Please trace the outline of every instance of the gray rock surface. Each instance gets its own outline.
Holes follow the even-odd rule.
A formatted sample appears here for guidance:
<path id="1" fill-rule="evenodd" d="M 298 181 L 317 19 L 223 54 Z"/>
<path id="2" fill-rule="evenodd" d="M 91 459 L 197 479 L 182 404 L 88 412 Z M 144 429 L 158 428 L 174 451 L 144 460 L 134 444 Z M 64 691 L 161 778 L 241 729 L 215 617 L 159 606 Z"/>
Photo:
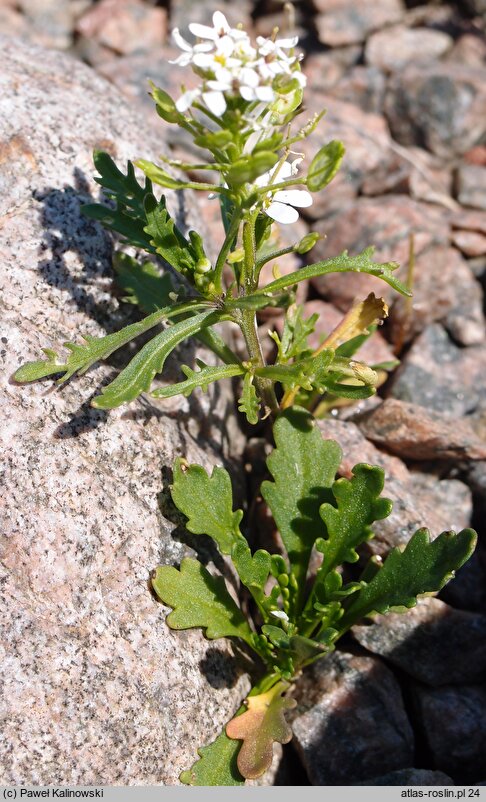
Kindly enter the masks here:
<path id="1" fill-rule="evenodd" d="M 486 348 L 484 344 L 463 348 L 455 344 L 441 325 L 434 324 L 427 327 L 415 341 L 394 376 L 390 395 L 401 400 L 423 406 L 432 411 L 441 412 L 450 417 L 455 418 L 474 413 L 480 406 L 486 391 Z"/>
<path id="2" fill-rule="evenodd" d="M 154 158 L 163 146 L 112 87 L 86 67 L 65 56 L 2 38 L 0 42 L 0 199 L 3 387 L 1 440 L 4 497 L 1 515 L 2 638 L 1 642 L 2 714 L 0 784 L 173 784 L 195 758 L 197 747 L 213 739 L 249 687 L 245 675 L 238 669 L 227 642 L 209 643 L 199 631 L 172 633 L 164 623 L 167 610 L 154 599 L 149 588 L 150 572 L 160 563 L 177 563 L 186 550 L 167 514 L 162 470 L 180 453 L 209 467 L 231 452 L 233 405 L 225 390 L 190 402 L 178 399 L 169 405 L 139 402 L 105 415 L 88 407 L 95 388 L 113 374 L 113 369 L 102 365 L 57 391 L 50 382 L 18 387 L 7 379 L 22 361 L 39 357 L 41 347 L 61 347 L 63 341 L 115 330 L 132 314 L 111 295 L 110 237 L 80 214 L 80 204 L 98 193 L 93 179 L 92 148 L 104 147 L 121 163 L 139 154 Z M 169 196 L 171 209 L 181 218 L 192 203 L 180 193 Z"/>
<path id="3" fill-rule="evenodd" d="M 485 130 L 486 110 L 485 67 L 472 67 L 438 62 L 428 67 L 413 64 L 401 71 L 397 71 L 389 84 L 385 106 L 385 110 L 394 138 L 403 145 L 412 145 L 419 142 L 430 151 L 446 159 L 461 155 L 483 140 Z"/>
<path id="4" fill-rule="evenodd" d="M 417 605 L 405 614 L 392 613 L 375 617 L 372 624 L 355 626 L 352 631 L 360 644 L 373 653 L 385 658 L 411 676 L 431 686 L 479 682 L 486 676 L 486 616 L 455 609 L 436 598 L 428 597 L 418 601 Z"/>
<path id="5" fill-rule="evenodd" d="M 453 780 L 444 773 L 440 771 L 434 771 L 426 769 L 407 768 L 388 773 L 385 775 L 373 778 L 362 783 L 358 783 L 355 785 L 369 785 L 376 786 L 380 785 L 391 786 L 408 786 L 412 785 L 427 786 L 445 786 L 454 785 Z"/>
<path id="6" fill-rule="evenodd" d="M 328 418 L 318 421 L 318 425 L 325 439 L 334 439 L 340 444 L 344 454 L 339 474 L 349 477 L 353 466 L 363 462 L 383 467 L 385 474 L 384 496 L 393 500 L 393 509 L 389 517 L 372 525 L 376 537 L 364 545 L 363 549 L 384 557 L 392 547 L 405 545 L 416 530 L 424 526 L 430 529 L 432 539 L 442 531 L 453 529 L 457 531 L 470 525 L 472 510 L 472 496 L 470 490 L 463 482 L 453 479 L 440 480 L 431 475 L 423 479 L 424 474 L 409 471 L 407 467 L 399 458 L 381 451 L 365 438 L 355 423 Z"/>
<path id="7" fill-rule="evenodd" d="M 486 735 L 486 718 L 484 714 L 486 703 L 486 685 L 465 685 L 460 687 L 446 686 L 439 688 L 416 687 L 414 693 L 419 723 L 425 737 L 435 768 L 450 774 L 458 784 L 481 782 L 484 777 L 484 747 Z"/>
<path id="8" fill-rule="evenodd" d="M 377 658 L 355 656 L 341 651 L 315 663 L 303 676 L 294 694 L 299 704 L 294 713 L 293 731 L 296 746 L 312 785 L 348 785 L 365 780 L 386 772 L 409 767 L 413 761 L 413 733 L 404 708 L 400 688 L 391 671 Z"/>

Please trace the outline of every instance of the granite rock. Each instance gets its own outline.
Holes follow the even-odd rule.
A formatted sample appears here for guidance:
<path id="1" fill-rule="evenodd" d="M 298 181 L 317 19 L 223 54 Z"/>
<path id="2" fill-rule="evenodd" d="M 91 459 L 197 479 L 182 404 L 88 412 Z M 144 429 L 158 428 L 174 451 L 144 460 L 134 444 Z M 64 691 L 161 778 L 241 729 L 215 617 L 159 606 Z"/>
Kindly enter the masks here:
<path id="1" fill-rule="evenodd" d="M 294 742 L 312 785 L 350 785 L 370 778 L 380 773 L 409 767 L 413 761 L 413 733 L 404 708 L 400 688 L 392 672 L 377 658 L 356 656 L 343 652 L 337 652 L 314 664 L 301 678 L 294 695 L 299 705 L 293 713 Z"/>
<path id="2" fill-rule="evenodd" d="M 306 217 L 315 220 L 337 214 L 339 220 L 342 213 L 355 199 L 365 179 L 379 168 L 385 169 L 394 157 L 393 145 L 387 124 L 382 115 L 365 111 L 350 102 L 345 102 L 331 95 L 311 93 L 308 99 L 308 116 L 321 111 L 325 108 L 327 112 L 315 131 L 305 140 L 299 144 L 299 149 L 308 159 L 312 159 L 317 151 L 324 143 L 334 139 L 342 140 L 346 148 L 346 154 L 339 171 L 327 188 L 313 196 L 313 205 L 305 210 Z M 312 259 L 316 252 L 312 250 Z"/>
<path id="3" fill-rule="evenodd" d="M 486 443 L 477 436 L 470 422 L 466 419 L 452 419 L 443 413 L 427 410 L 421 406 L 390 398 L 361 418 L 359 422 L 360 428 L 367 438 L 398 456 L 416 460 L 486 460 Z"/>
<path id="4" fill-rule="evenodd" d="M 372 778 L 362 783 L 358 783 L 355 785 L 390 786 L 445 786 L 454 785 L 453 780 L 443 772 L 424 769 L 408 768 L 387 773 L 387 774 Z"/>
<path id="5" fill-rule="evenodd" d="M 385 472 L 385 483 L 383 495 L 393 501 L 393 509 L 389 517 L 372 525 L 376 537 L 364 545 L 365 554 L 373 553 L 384 557 L 392 547 L 405 545 L 416 530 L 424 526 L 430 529 L 432 539 L 445 529 L 459 531 L 470 524 L 472 512 L 472 499 L 470 489 L 462 482 L 455 479 L 440 480 L 433 476 L 410 471 L 399 458 L 385 453 L 368 441 L 353 422 L 325 418 L 317 423 L 325 439 L 335 439 L 344 451 L 339 474 L 350 477 L 353 466 L 361 462 L 381 466 Z"/>
<path id="6" fill-rule="evenodd" d="M 358 6 L 351 3 L 343 4 L 339 3 L 336 8 L 326 8 L 325 13 L 319 14 L 316 18 L 317 31 L 320 42 L 330 47 L 340 47 L 364 42 L 371 32 L 401 20 L 404 15 L 404 7 L 400 0 L 378 0 L 372 4 L 362 4 Z"/>
<path id="7" fill-rule="evenodd" d="M 486 211 L 486 166 L 475 165 L 471 164 L 465 164 L 460 167 L 457 173 L 457 200 L 464 206 Z"/>
<path id="8" fill-rule="evenodd" d="M 448 243 L 449 231 L 443 208 L 415 201 L 404 195 L 387 195 L 385 205 L 382 198 L 358 198 L 335 218 L 318 223 L 315 228 L 326 237 L 317 243 L 313 252 L 313 260 L 326 259 L 348 249 L 351 254 L 355 254 L 372 245 L 376 247 L 376 261 L 395 261 L 404 266 L 408 259 L 410 234 L 414 232 L 414 248 L 417 260 L 425 250 L 437 246 L 444 246 Z M 340 308 L 347 309 L 356 297 L 364 298 L 371 292 L 391 300 L 397 294 L 378 278 L 363 274 L 346 273 L 319 277 L 312 281 L 317 291 Z"/>
<path id="9" fill-rule="evenodd" d="M 111 294 L 111 240 L 99 226 L 80 215 L 80 204 L 97 194 L 91 154 L 94 147 L 106 148 L 120 164 L 137 153 L 154 158 L 163 146 L 112 87 L 88 68 L 63 55 L 1 38 L 0 147 L 2 304 L 3 409 L 8 411 L 1 433 L 5 495 L 2 508 L 2 672 L 4 724 L 1 739 L 2 783 L 9 785 L 176 784 L 180 771 L 193 763 L 197 747 L 213 738 L 249 688 L 227 642 L 210 645 L 199 631 L 174 633 L 165 626 L 166 608 L 155 601 L 148 584 L 151 573 L 159 563 L 177 563 L 187 551 L 181 526 L 175 529 L 162 473 L 181 454 L 210 468 L 238 445 L 231 398 L 222 387 L 216 394 L 168 405 L 139 401 L 108 414 L 89 407 L 94 389 L 113 375 L 113 368 L 103 366 L 53 392 L 52 382 L 19 387 L 7 380 L 20 363 L 38 357 L 42 348 L 90 335 L 100 336 L 135 318 Z M 182 225 L 196 222 L 197 213 L 190 197 L 168 193 L 168 203 Z M 193 359 L 193 347 L 185 347 L 184 359 Z"/>
<path id="10" fill-rule="evenodd" d="M 403 359 L 402 363 L 394 375 L 390 395 L 395 398 L 426 407 L 430 410 L 444 413 L 452 418 L 458 418 L 479 410 L 486 391 L 486 348 L 484 344 L 463 348 L 454 343 L 440 324 L 434 324 L 427 327 L 415 341 Z"/>
<path id="11" fill-rule="evenodd" d="M 465 685 L 460 687 L 448 686 L 433 688 L 418 685 L 414 690 L 415 702 L 419 723 L 424 735 L 435 768 L 448 773 L 458 784 L 471 784 L 481 781 L 484 777 L 484 744 L 486 736 L 486 685 Z"/>
<path id="12" fill-rule="evenodd" d="M 90 8 L 77 22 L 77 33 L 89 39 L 93 39 L 103 48 L 107 48 L 118 54 L 127 55 L 140 51 L 145 51 L 162 46 L 167 36 L 167 10 L 162 8 L 153 8 L 140 0 L 103 0 Z"/>
<path id="13" fill-rule="evenodd" d="M 388 27 L 371 35 L 366 44 L 365 55 L 367 63 L 382 70 L 390 72 L 402 69 L 410 63 L 417 64 L 435 61 L 445 55 L 453 44 L 453 39 L 447 34 L 441 31 L 424 28 L 409 28 L 402 25 Z"/>
<path id="14" fill-rule="evenodd" d="M 385 101 L 385 112 L 394 137 L 402 146 L 420 144 L 442 158 L 453 159 L 483 140 L 486 128 L 486 109 L 485 68 L 438 62 L 430 66 L 411 65 L 392 76 Z"/>
<path id="15" fill-rule="evenodd" d="M 378 114 L 382 112 L 386 86 L 386 79 L 381 70 L 372 65 L 368 66 L 360 65 L 354 67 L 339 79 L 327 90 L 329 95 L 341 101 L 352 104 L 365 112 Z"/>
<path id="16" fill-rule="evenodd" d="M 419 681 L 432 686 L 478 683 L 486 674 L 486 617 L 478 614 L 455 609 L 436 598 L 428 597 L 419 600 L 416 606 L 404 614 L 396 613 L 374 616 L 372 624 L 355 626 L 352 631 L 354 636 L 362 646 L 372 653 L 382 657 Z"/>

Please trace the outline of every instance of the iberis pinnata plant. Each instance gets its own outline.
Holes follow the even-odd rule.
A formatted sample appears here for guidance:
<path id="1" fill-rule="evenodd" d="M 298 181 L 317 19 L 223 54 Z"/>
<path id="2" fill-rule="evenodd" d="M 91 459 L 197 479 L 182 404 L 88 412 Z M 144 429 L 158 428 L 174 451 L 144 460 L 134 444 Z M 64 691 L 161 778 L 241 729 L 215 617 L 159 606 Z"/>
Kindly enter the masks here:
<path id="1" fill-rule="evenodd" d="M 193 558 L 185 558 L 179 568 L 159 566 L 152 582 L 158 597 L 173 609 L 166 621 L 174 630 L 202 626 L 208 638 L 233 637 L 256 654 L 258 679 L 237 713 L 214 742 L 200 749 L 200 759 L 180 779 L 193 785 L 236 785 L 260 776 L 270 766 L 274 742 L 288 743 L 292 733 L 285 715 L 294 705 L 290 692 L 302 669 L 333 650 L 338 639 L 363 617 L 412 607 L 421 594 L 438 592 L 472 553 L 476 537 L 474 531 L 444 532 L 431 542 L 427 529 L 418 530 L 403 550 L 394 549 L 383 563 L 375 557 L 358 569 L 359 547 L 373 537 L 372 524 L 390 515 L 391 501 L 381 497 L 384 479 L 381 468 L 357 464 L 350 478 L 335 479 L 342 458 L 338 444 L 323 440 L 309 410 L 326 410 L 339 398 L 364 398 L 374 393 L 378 378 L 376 369 L 353 359 L 355 351 L 388 313 L 384 301 L 371 296 L 356 304 L 315 351 L 307 345 L 317 317 L 305 319 L 292 294 L 298 282 L 330 273 L 361 272 L 381 278 L 401 294 L 410 294 L 394 276 L 395 263 L 376 264 L 372 247 L 353 257 L 346 252 L 281 277 L 275 260 L 288 253 L 307 254 L 320 237 L 312 232 L 288 247 L 278 247 L 271 236 L 274 223 L 290 225 L 337 173 L 345 149 L 339 140 L 323 145 L 307 167 L 297 146 L 317 128 L 322 113 L 296 126 L 306 84 L 296 49 L 298 38 L 258 38 L 253 44 L 244 29 L 230 27 L 221 12 L 214 13 L 212 27 L 195 24 L 188 26 L 196 41 L 189 43 L 175 30 L 174 37 L 182 52 L 175 64 L 190 68 L 199 81 L 174 100 L 164 90 L 152 85 L 152 96 L 161 119 L 184 130 L 201 154 L 201 162 L 191 164 L 163 158 L 163 165 L 140 159 L 134 163 L 146 176 L 140 181 L 131 162 L 125 175 L 105 152 L 94 153 L 99 182 L 112 205 L 90 204 L 83 211 L 151 258 L 143 262 L 124 252 L 115 253 L 114 266 L 126 301 L 140 306 L 145 318 L 101 339 L 85 336 L 83 344 L 65 343 L 69 353 L 65 362 L 51 349 L 45 349 L 46 359 L 25 364 L 14 375 L 20 383 L 58 374 L 61 384 L 149 330 L 156 332 L 92 403 L 96 408 L 114 408 L 147 392 L 160 399 L 201 389 L 222 378 L 240 378 L 240 406 L 250 423 L 257 423 L 261 413 L 274 415 L 275 449 L 267 461 L 270 478 L 260 488 L 281 536 L 284 554 L 271 554 L 261 548 L 253 554 L 241 528 L 243 512 L 234 512 L 230 479 L 224 468 L 215 468 L 210 477 L 203 468 L 177 459 L 172 490 L 173 502 L 186 517 L 188 532 L 211 536 L 224 558 L 231 561 L 242 585 L 242 606 L 229 594 L 224 581 Z M 220 203 L 222 223 L 221 247 L 213 263 L 198 232 L 179 228 L 155 186 L 176 190 L 193 189 L 209 193 Z M 220 360 L 216 365 L 181 366 L 185 379 L 171 386 L 151 386 L 169 355 L 181 341 L 193 335 Z M 282 335 L 272 334 L 277 354 L 273 364 L 265 363 L 255 315 L 269 305 L 286 310 Z M 226 320 L 240 327 L 248 354 L 242 359 L 230 348 L 215 327 Z M 268 262 L 274 262 L 273 281 L 261 286 L 261 270 Z M 218 176 L 216 183 L 195 180 L 205 169 Z"/>
<path id="2" fill-rule="evenodd" d="M 364 398 L 374 393 L 382 366 L 368 366 L 353 358 L 356 350 L 388 313 L 385 302 L 372 296 L 357 304 L 316 350 L 309 349 L 307 338 L 314 328 L 316 316 L 304 320 L 302 309 L 293 302 L 296 283 L 333 272 L 361 272 L 380 277 L 400 293 L 409 294 L 394 275 L 396 263 L 374 263 L 372 247 L 353 257 L 346 252 L 281 277 L 277 260 L 288 253 L 308 254 L 320 236 L 313 231 L 290 246 L 279 248 L 272 231 L 274 224 L 291 225 L 336 174 L 344 154 L 344 145 L 335 139 L 321 147 L 307 167 L 297 145 L 316 129 L 323 112 L 298 125 L 306 80 L 301 70 L 296 37 L 251 39 L 243 29 L 230 27 L 223 13 L 215 12 L 212 27 L 193 23 L 188 27 L 196 40 L 190 43 L 174 30 L 174 39 L 182 53 L 174 62 L 188 69 L 197 83 L 174 100 L 164 90 L 152 85 L 152 94 L 158 114 L 168 123 L 182 128 L 202 157 L 199 164 L 163 159 L 163 165 L 140 159 L 134 163 L 146 176 L 141 183 L 131 162 L 125 175 L 105 152 L 95 152 L 98 182 L 113 205 L 91 204 L 84 207 L 84 213 L 118 234 L 125 242 L 149 254 L 151 260 L 141 261 L 121 251 L 115 255 L 114 266 L 126 300 L 137 305 L 148 315 L 140 321 L 103 338 L 86 337 L 83 344 L 65 343 L 69 353 L 65 361 L 49 348 L 45 359 L 23 365 L 14 376 L 19 381 L 30 381 L 59 373 L 61 384 L 149 330 L 156 332 L 151 340 L 138 350 L 123 371 L 92 401 L 94 407 L 108 409 L 133 400 L 145 391 L 160 399 L 190 392 L 223 378 L 240 377 L 240 408 L 254 425 L 261 414 L 273 414 L 297 401 L 309 409 L 326 409 L 339 398 Z M 157 196 L 154 187 L 201 190 L 219 201 L 222 220 L 221 248 L 213 264 L 199 232 L 181 230 L 170 213 L 164 195 Z M 152 387 L 154 377 L 162 372 L 168 355 L 182 340 L 193 336 L 216 354 L 220 363 L 209 365 L 197 360 L 197 367 L 181 366 L 184 379 L 175 385 Z M 274 364 L 266 364 L 256 324 L 257 313 L 271 305 L 287 310 L 282 334 L 270 333 L 277 345 Z M 240 327 L 248 353 L 241 358 L 224 342 L 216 326 L 226 320 Z M 274 280 L 261 286 L 261 269 L 272 261 Z M 219 177 L 216 183 L 198 181 L 194 177 L 206 170 Z"/>

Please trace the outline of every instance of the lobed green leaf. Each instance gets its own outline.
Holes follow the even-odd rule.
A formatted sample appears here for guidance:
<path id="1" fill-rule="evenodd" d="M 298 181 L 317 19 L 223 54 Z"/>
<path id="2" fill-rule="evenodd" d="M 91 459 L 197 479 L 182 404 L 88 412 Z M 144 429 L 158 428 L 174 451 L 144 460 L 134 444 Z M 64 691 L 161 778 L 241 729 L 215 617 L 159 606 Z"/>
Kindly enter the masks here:
<path id="1" fill-rule="evenodd" d="M 154 376 L 162 371 L 167 357 L 180 342 L 205 327 L 217 322 L 221 319 L 221 313 L 206 309 L 202 312 L 168 327 L 149 342 L 138 352 L 112 383 L 103 389 L 102 393 L 93 400 L 92 406 L 102 409 L 109 409 L 117 407 L 136 398 L 142 393 L 148 391 Z"/>
<path id="2" fill-rule="evenodd" d="M 454 572 L 460 568 L 473 552 L 478 537 L 472 529 L 465 529 L 458 533 L 444 532 L 431 542 L 428 529 L 420 529 L 413 535 L 403 551 L 397 548 L 390 553 L 383 565 L 368 583 L 364 583 L 360 591 L 351 597 L 350 604 L 340 622 L 340 629 L 345 630 L 361 618 L 376 613 L 385 613 L 394 608 L 409 608 L 415 606 L 418 595 L 437 592 L 454 576 Z"/>
<path id="3" fill-rule="evenodd" d="M 50 349 L 43 349 L 49 359 L 33 362 L 29 362 L 19 368 L 14 375 L 14 379 L 19 382 L 27 382 L 39 379 L 58 373 L 63 373 L 58 383 L 64 383 L 76 373 L 83 374 L 94 364 L 99 361 L 108 358 L 112 353 L 140 335 L 154 327 L 163 320 L 193 308 L 194 304 L 189 303 L 177 306 L 163 308 L 158 310 L 139 322 L 130 325 L 112 334 L 99 338 L 86 335 L 84 346 L 68 342 L 63 345 L 69 350 L 70 354 L 66 362 L 61 362 L 55 352 Z"/>
<path id="4" fill-rule="evenodd" d="M 381 264 L 373 262 L 371 258 L 375 249 L 371 247 L 354 257 L 349 256 L 347 250 L 338 256 L 302 268 L 297 272 L 281 277 L 262 288 L 260 292 L 274 292 L 291 286 L 299 282 L 330 273 L 351 272 L 366 273 L 380 278 L 403 295 L 410 296 L 411 292 L 397 279 L 393 275 L 393 271 L 398 268 L 398 264 L 393 262 Z"/>
<path id="5" fill-rule="evenodd" d="M 258 421 L 258 417 L 260 405 L 260 401 L 257 395 L 256 390 L 253 384 L 253 377 L 248 371 L 245 375 L 243 383 L 242 394 L 238 402 L 238 408 L 240 412 L 244 412 L 249 423 L 255 425 Z"/>
<path id="6" fill-rule="evenodd" d="M 253 634 L 243 614 L 228 592 L 223 577 L 213 577 L 202 564 L 191 558 L 183 558 L 180 570 L 170 566 L 161 566 L 157 568 L 152 584 L 157 596 L 174 610 L 167 616 L 167 624 L 173 629 L 183 629 L 202 627 L 210 640 L 225 637 L 239 637 L 250 645 L 253 645 Z"/>
<path id="7" fill-rule="evenodd" d="M 126 294 L 121 300 L 136 305 L 143 311 L 147 313 L 154 312 L 173 303 L 170 296 L 174 289 L 170 275 L 166 273 L 162 274 L 153 262 L 147 261 L 140 264 L 136 259 L 122 252 L 116 252 L 113 258 L 113 265 L 116 275 L 116 282 Z"/>
<path id="8" fill-rule="evenodd" d="M 226 727 L 226 732 L 229 737 L 243 741 L 237 757 L 237 767 L 245 779 L 255 779 L 262 775 L 271 764 L 273 756 L 273 742 L 288 743 L 292 737 L 292 731 L 285 717 L 285 712 L 297 706 L 295 700 L 282 696 L 290 686 L 284 682 L 279 682 L 271 689 L 265 693 L 248 697 L 247 702 L 248 709 L 242 714 L 235 717 Z"/>
<path id="9" fill-rule="evenodd" d="M 271 510 L 289 557 L 298 586 L 297 608 L 302 601 L 308 564 L 313 545 L 318 535 L 316 527 L 320 507 L 324 502 L 332 500 L 331 488 L 341 460 L 341 450 L 338 444 L 332 440 L 324 441 L 312 415 L 303 409 L 295 407 L 286 410 L 278 417 L 274 425 L 274 435 L 276 447 L 267 460 L 267 465 L 274 481 L 264 481 L 260 490 Z"/>
<path id="10" fill-rule="evenodd" d="M 240 742 L 228 738 L 224 730 L 214 742 L 197 750 L 200 757 L 189 770 L 182 772 L 179 779 L 184 784 L 192 786 L 243 786 L 245 782 L 237 767 L 237 757 L 240 747 Z"/>
<path id="11" fill-rule="evenodd" d="M 187 517 L 186 527 L 192 534 L 206 534 L 215 540 L 222 554 L 230 554 L 234 543 L 242 536 L 239 527 L 243 514 L 241 510 L 233 511 L 233 498 L 231 482 L 228 472 L 223 467 L 215 467 L 210 477 L 203 467 L 198 465 L 189 465 L 180 458 L 175 461 L 173 484 L 171 492 L 172 498 L 178 509 Z"/>
<path id="12" fill-rule="evenodd" d="M 198 387 L 202 388 L 203 392 L 207 391 L 209 384 L 213 383 L 219 380 L 245 374 L 245 369 L 239 365 L 208 366 L 197 360 L 200 366 L 200 370 L 196 371 L 184 365 L 180 367 L 182 371 L 187 377 L 186 380 L 166 387 L 162 387 L 152 391 L 151 396 L 157 398 L 167 398 L 179 395 L 189 396 L 192 391 Z"/>

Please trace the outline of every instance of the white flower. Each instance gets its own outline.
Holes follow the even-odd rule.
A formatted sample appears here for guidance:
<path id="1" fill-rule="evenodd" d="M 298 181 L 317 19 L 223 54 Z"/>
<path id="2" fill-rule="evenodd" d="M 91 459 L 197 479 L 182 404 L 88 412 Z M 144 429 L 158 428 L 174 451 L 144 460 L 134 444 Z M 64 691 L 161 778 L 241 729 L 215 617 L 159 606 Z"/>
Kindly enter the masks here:
<path id="1" fill-rule="evenodd" d="M 298 208 L 306 208 L 312 205 L 313 199 L 311 194 L 306 190 L 284 189 L 273 192 L 270 185 L 289 179 L 298 173 L 298 164 L 303 160 L 300 158 L 291 163 L 285 162 L 259 177 L 254 183 L 260 187 L 268 186 L 269 190 L 263 208 L 263 212 L 280 224 L 294 224 L 299 218 Z"/>
<path id="2" fill-rule="evenodd" d="M 290 224 L 296 222 L 299 217 L 299 213 L 296 208 L 305 208 L 311 206 L 313 201 L 312 196 L 305 190 L 294 190 L 280 190 L 275 193 L 271 202 L 264 210 L 267 215 L 276 221 L 282 224 Z"/>
<path id="3" fill-rule="evenodd" d="M 189 44 L 175 28 L 174 40 L 183 52 L 173 63 L 183 66 L 190 65 L 203 80 L 199 88 L 186 91 L 176 103 L 177 110 L 186 112 L 199 98 L 212 114 L 220 118 L 226 110 L 229 98 L 240 97 L 248 103 L 254 104 L 247 113 L 245 119 L 250 129 L 257 130 L 258 120 L 266 106 L 276 100 L 279 90 L 273 86 L 275 79 L 283 74 L 296 79 L 301 86 L 305 86 L 305 77 L 301 75 L 298 65 L 298 57 L 285 51 L 293 51 L 299 37 L 274 40 L 258 36 L 254 47 L 247 33 L 239 28 L 231 28 L 225 16 L 219 10 L 213 14 L 213 27 L 194 23 L 189 24 L 189 31 L 201 41 L 194 45 Z"/>
<path id="4" fill-rule="evenodd" d="M 213 28 L 197 23 L 190 23 L 189 28 L 190 32 L 195 36 L 202 39 L 208 39 L 211 41 L 216 42 L 224 37 L 229 36 L 235 40 L 248 38 L 248 35 L 242 30 L 231 28 L 228 23 L 226 18 L 222 12 L 216 11 L 213 15 Z"/>
<path id="5" fill-rule="evenodd" d="M 284 611 L 278 610 L 269 611 L 271 615 L 277 618 L 285 621 L 289 621 L 289 617 L 288 616 Z"/>
<path id="6" fill-rule="evenodd" d="M 182 66 L 186 66 L 192 62 L 195 54 L 206 52 L 212 49 L 212 45 L 209 43 L 202 43 L 191 46 L 181 35 L 178 28 L 176 28 L 171 32 L 175 43 L 183 52 L 177 59 L 168 61 L 171 64 L 176 64 Z"/>
<path id="7" fill-rule="evenodd" d="M 195 100 L 200 97 L 202 93 L 200 87 L 195 89 L 186 91 L 175 103 L 176 108 L 179 112 L 183 113 L 188 110 Z"/>

